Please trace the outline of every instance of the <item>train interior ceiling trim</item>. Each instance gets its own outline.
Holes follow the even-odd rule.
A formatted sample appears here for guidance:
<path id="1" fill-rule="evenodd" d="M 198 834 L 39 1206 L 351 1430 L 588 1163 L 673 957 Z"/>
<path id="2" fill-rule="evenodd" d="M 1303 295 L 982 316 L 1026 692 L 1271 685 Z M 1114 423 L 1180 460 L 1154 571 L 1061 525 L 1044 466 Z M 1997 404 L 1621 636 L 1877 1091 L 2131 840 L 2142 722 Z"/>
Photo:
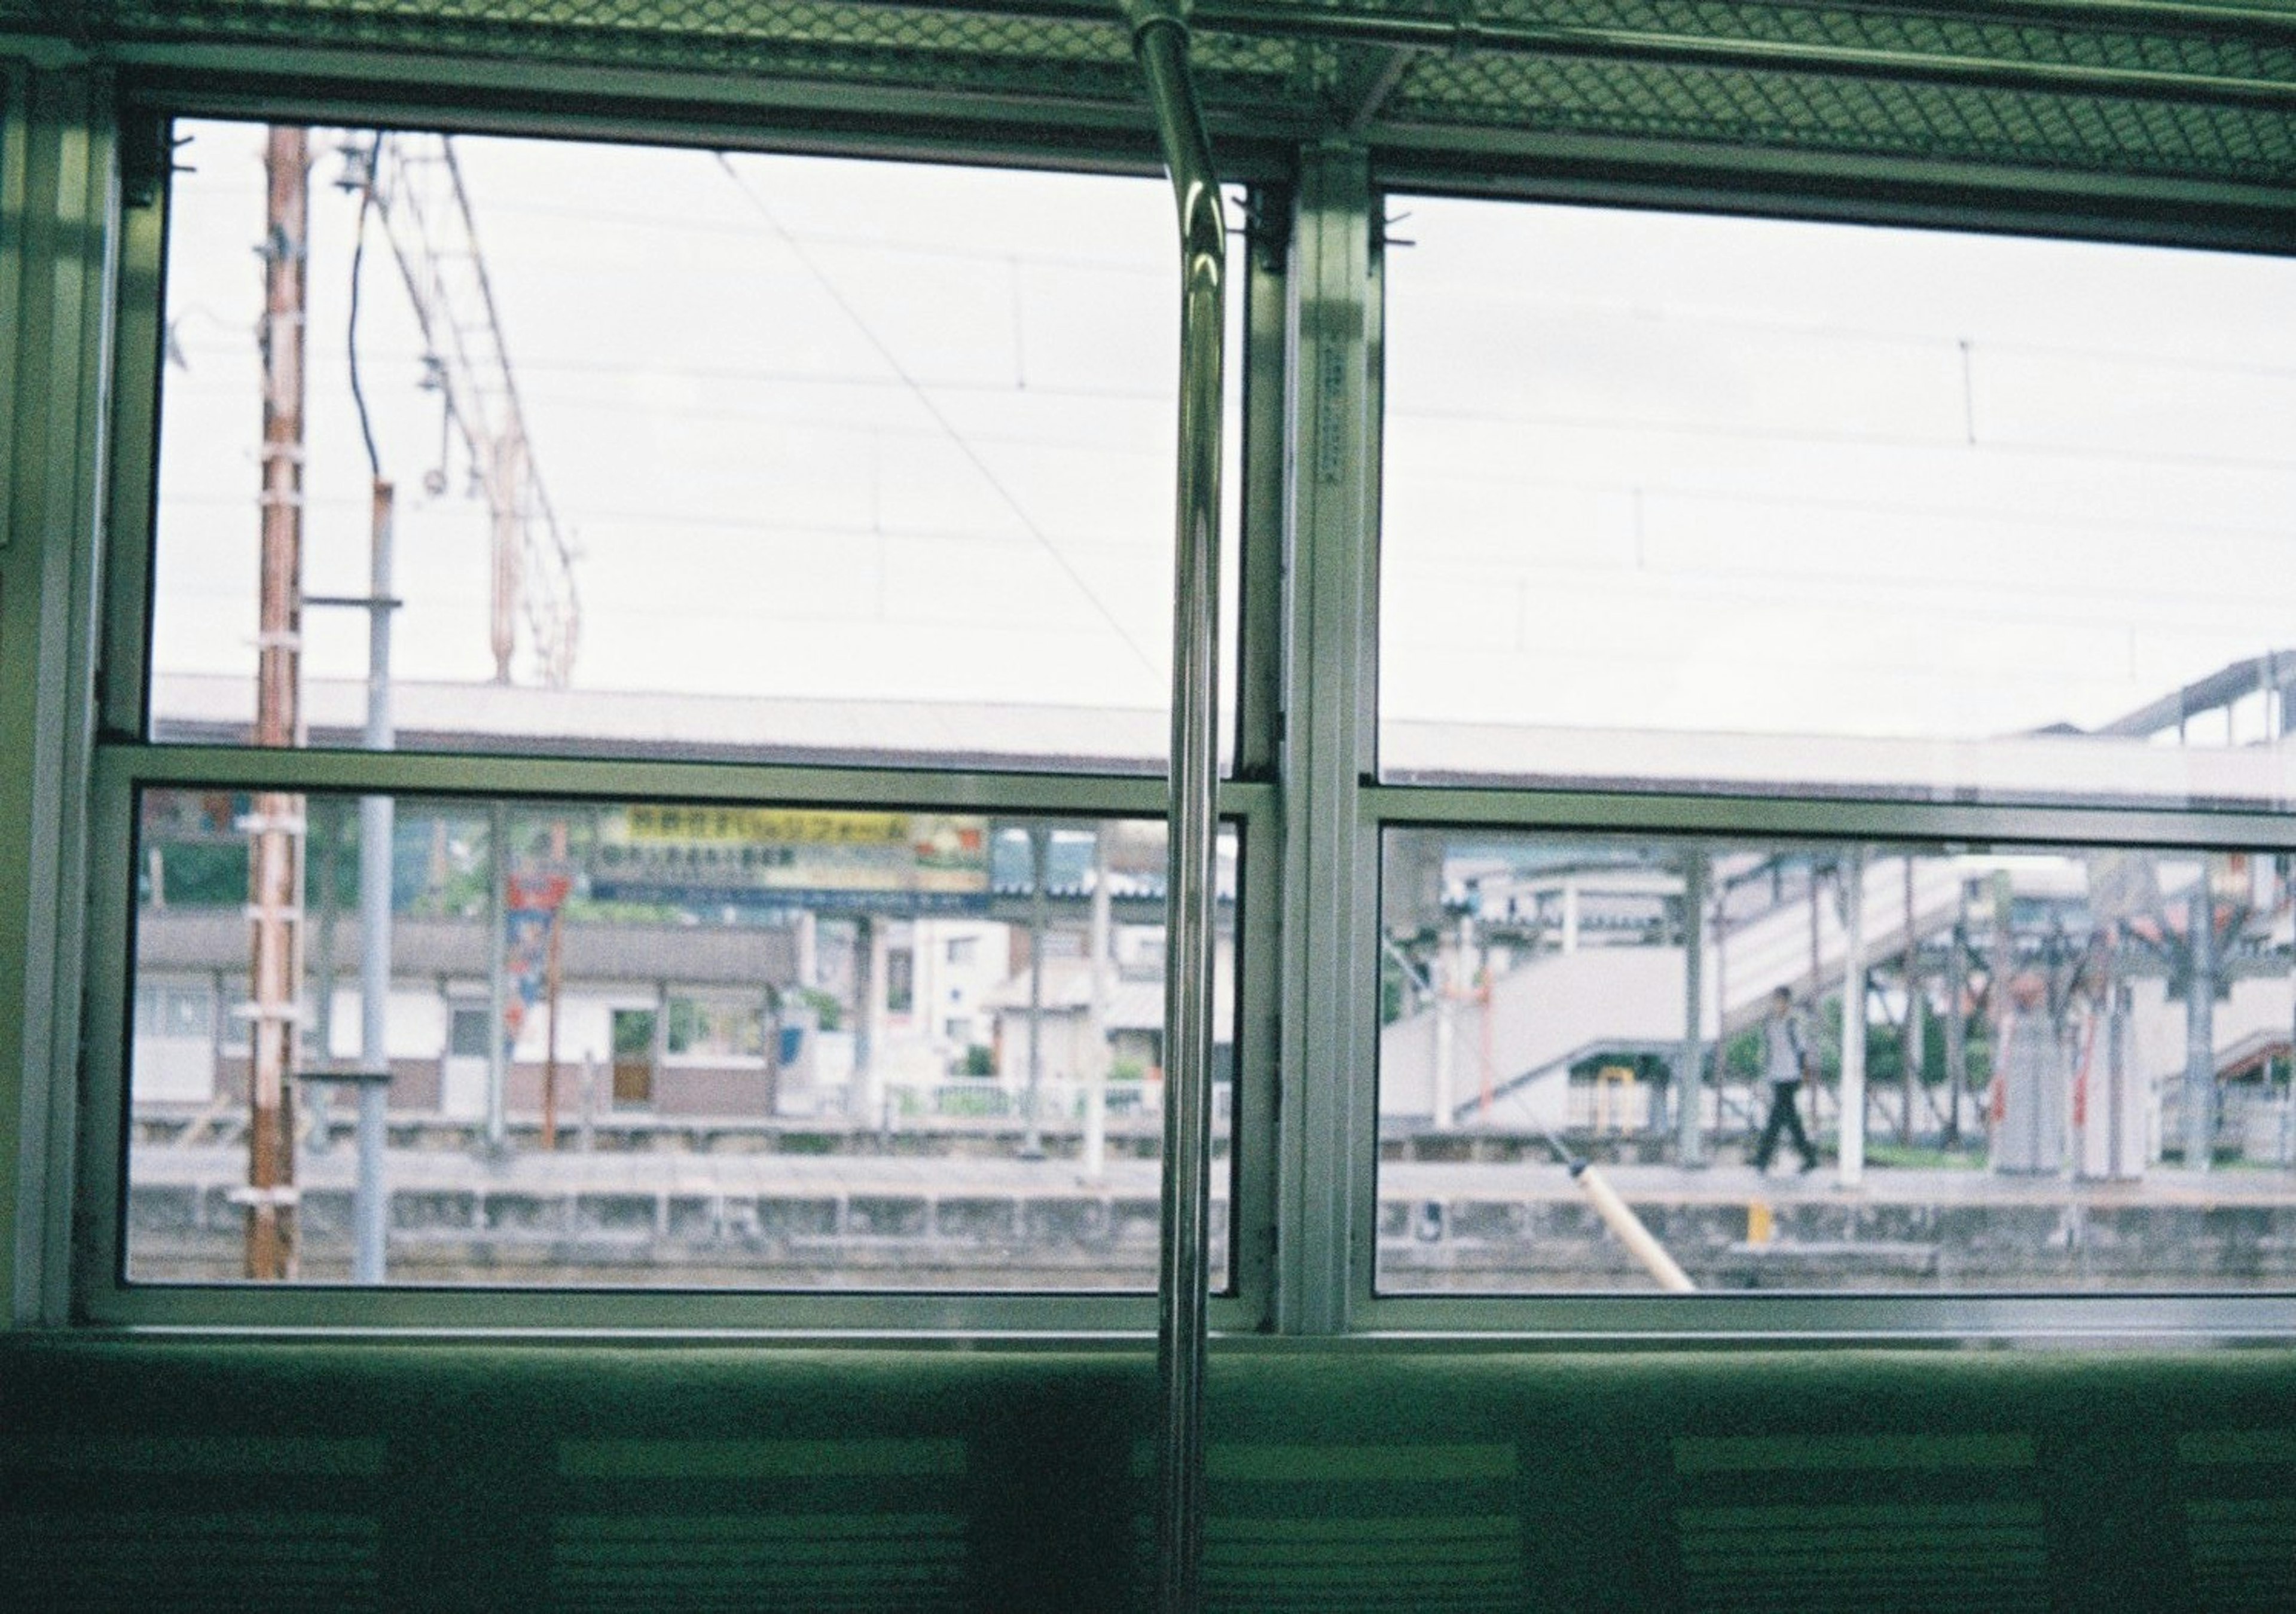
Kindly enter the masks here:
<path id="1" fill-rule="evenodd" d="M 2133 759 L 2019 794 L 2062 736 L 2041 718 L 2002 725 L 2001 774 L 1928 787 L 1760 767 L 1711 723 L 1623 767 L 1574 719 L 1521 731 L 1571 765 L 1496 765 L 1504 725 L 1382 708 L 1403 574 L 1382 583 L 1382 296 L 1402 298 L 1413 202 L 1878 225 L 2278 260 L 2296 256 L 2296 8 L 2262 0 L 1205 0 L 1185 8 L 1185 66 L 1231 198 L 1229 619 L 1240 645 L 1201 890 L 1166 877 L 1161 696 L 1082 719 L 992 692 L 959 741 L 960 702 L 885 696 L 847 717 L 750 690 L 663 741 L 636 682 L 584 709 L 529 609 L 464 709 L 404 684 L 400 751 L 362 753 L 356 670 L 304 675 L 309 745 L 244 743 L 255 678 L 174 668 L 168 471 L 160 405 L 257 351 L 237 315 L 171 315 L 167 232 L 196 239 L 195 128 L 325 130 L 380 306 L 388 242 L 357 197 L 424 132 L 668 146 L 785 243 L 825 326 L 853 325 L 939 441 L 1048 547 L 947 392 L 898 356 L 898 305 L 829 283 L 867 217 L 767 211 L 754 162 L 839 157 L 1143 180 L 1171 153 L 1139 45 L 1179 13 L 1083 1 L 0 0 L 0 1602 L 27 1609 L 2082 1609 L 2274 1610 L 2296 1593 L 2296 817 L 2277 773 L 2296 691 L 2272 644 L 2137 673 L 2066 742 Z M 1201 946 L 1210 1196 L 1193 1346 L 1158 1280 L 1159 1116 L 1185 1107 L 1155 959 L 1191 926 Z M 1806 1183 L 1766 1178 L 1775 1079 L 1792 1058 L 1822 1158 Z M 261 1167 L 266 1049 L 284 1047 L 306 1175 Z M 442 442 L 492 362 L 432 358 L 423 418 Z M 1051 220 L 1009 298 L 1117 247 Z M 265 984 L 266 923 L 332 984 L 294 1006 Z M 2210 722 L 2233 758 L 2199 758 L 2173 800 L 2146 784 Z M 292 637 L 242 599 L 247 673 Z M 2267 466 L 2241 532 L 2287 538 Z M 260 888 L 291 822 L 299 893 Z M 253 577 L 257 455 L 248 447 L 242 527 Z M 1002 250 L 959 231 L 952 282 Z M 402 1183 L 352 1188 L 369 1143 Z M 547 879 L 503 881 L 512 838 Z M 1067 1176 L 1016 1191 L 1003 1163 Z M 890 867 L 900 902 L 853 897 Z M 1169 445 L 1177 392 L 1142 425 Z"/>

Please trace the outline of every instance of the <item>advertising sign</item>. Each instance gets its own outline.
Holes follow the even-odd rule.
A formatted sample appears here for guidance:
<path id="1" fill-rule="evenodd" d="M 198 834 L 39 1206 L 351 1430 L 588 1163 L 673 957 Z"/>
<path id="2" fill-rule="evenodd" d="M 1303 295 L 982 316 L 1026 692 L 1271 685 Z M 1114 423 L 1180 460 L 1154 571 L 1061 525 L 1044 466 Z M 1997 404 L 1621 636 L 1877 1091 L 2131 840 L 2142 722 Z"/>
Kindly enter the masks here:
<path id="1" fill-rule="evenodd" d="M 989 896 L 989 826 L 986 817 L 899 812 L 705 806 L 635 806 L 606 818 L 589 889 L 598 900 L 705 906 L 797 906 L 897 915 L 985 912 Z"/>

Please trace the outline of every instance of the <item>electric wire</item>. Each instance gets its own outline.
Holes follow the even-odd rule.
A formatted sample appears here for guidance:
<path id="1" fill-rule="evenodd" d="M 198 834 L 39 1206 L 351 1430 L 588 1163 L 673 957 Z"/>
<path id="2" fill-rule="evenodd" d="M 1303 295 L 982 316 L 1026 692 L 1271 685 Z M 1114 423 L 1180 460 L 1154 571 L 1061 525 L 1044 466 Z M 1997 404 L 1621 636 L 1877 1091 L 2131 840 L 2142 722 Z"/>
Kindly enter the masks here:
<path id="1" fill-rule="evenodd" d="M 2082 446 L 2065 442 L 1984 440 L 1968 445 L 1960 432 L 1926 437 L 1902 431 L 1775 428 L 1764 425 L 1529 411 L 1518 412 L 1390 405 L 1384 414 L 1389 424 L 1439 425 L 1453 431 L 1464 427 L 1502 427 L 1567 432 L 1636 434 L 1773 445 L 1953 452 L 1956 454 L 2222 471 L 2251 471 L 2284 473 L 2296 467 L 2290 458 L 2136 448 L 2122 445 Z"/>
<path id="2" fill-rule="evenodd" d="M 747 182 L 725 152 L 718 152 L 716 158 L 735 188 L 864 338 L 1041 547 L 1150 676 L 1160 678 L 1162 670 L 1135 639 L 1119 618 L 1031 516 L 1014 492 L 955 423 L 806 248 Z"/>
<path id="3" fill-rule="evenodd" d="M 693 234 L 738 236 L 751 233 L 749 225 L 690 218 L 523 201 L 491 203 L 489 212 L 632 226 L 652 232 L 668 230 Z M 815 232 L 791 233 L 791 238 L 826 248 L 882 252 L 890 256 L 925 257 L 967 262 L 1005 264 L 1014 260 L 1011 251 L 996 247 L 966 247 L 931 240 Z M 1160 280 L 1166 277 L 1162 270 L 1127 258 L 1099 258 L 1037 251 L 1025 260 L 1028 265 Z M 1140 181 L 1161 196 L 1167 188 L 1161 181 Z"/>
<path id="4" fill-rule="evenodd" d="M 374 205 L 374 186 L 385 135 L 378 129 L 374 134 L 360 189 L 359 209 L 354 229 L 354 244 L 350 267 L 346 343 L 349 386 L 372 476 L 378 484 L 382 479 L 379 451 L 362 382 L 358 335 L 363 265 L 366 242 L 366 225 Z"/>

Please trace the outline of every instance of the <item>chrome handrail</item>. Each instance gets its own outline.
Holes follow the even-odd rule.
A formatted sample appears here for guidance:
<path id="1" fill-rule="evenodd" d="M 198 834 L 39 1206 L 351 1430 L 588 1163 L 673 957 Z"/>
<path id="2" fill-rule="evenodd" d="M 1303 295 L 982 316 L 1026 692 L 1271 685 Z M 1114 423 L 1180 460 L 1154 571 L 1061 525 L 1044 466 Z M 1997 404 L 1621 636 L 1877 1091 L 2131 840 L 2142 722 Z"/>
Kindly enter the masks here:
<path id="1" fill-rule="evenodd" d="M 1214 875 L 1217 642 L 1226 266 L 1226 221 L 1204 121 L 1188 68 L 1188 29 L 1175 0 L 1127 0 L 1127 12 L 1177 201 L 1183 258 L 1183 307 L 1172 695 L 1166 980 L 1166 1097 L 1159 1290 L 1159 1367 L 1162 1409 L 1158 1471 L 1158 1607 L 1167 1614 L 1190 1614 L 1197 1607 L 1201 1553 L 1203 1381 L 1206 1349 Z"/>

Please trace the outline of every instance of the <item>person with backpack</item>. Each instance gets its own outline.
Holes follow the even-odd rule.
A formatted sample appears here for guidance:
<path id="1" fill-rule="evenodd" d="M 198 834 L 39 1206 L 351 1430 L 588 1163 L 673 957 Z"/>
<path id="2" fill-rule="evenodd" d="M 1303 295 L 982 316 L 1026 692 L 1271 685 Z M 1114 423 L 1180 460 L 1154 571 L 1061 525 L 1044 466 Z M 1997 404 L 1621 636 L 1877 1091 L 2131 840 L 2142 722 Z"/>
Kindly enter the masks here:
<path id="1" fill-rule="evenodd" d="M 1801 1017 L 1793 1009 L 1790 989 L 1782 986 L 1774 990 L 1768 1012 L 1761 1023 L 1762 1068 L 1771 1091 L 1771 1107 L 1751 1161 L 1757 1172 L 1766 1172 L 1782 1132 L 1789 1135 L 1802 1159 L 1801 1171 L 1806 1174 L 1817 1167 L 1819 1155 L 1805 1133 L 1798 1109 L 1798 1094 L 1806 1077 L 1813 1071 L 1815 1063 Z"/>

